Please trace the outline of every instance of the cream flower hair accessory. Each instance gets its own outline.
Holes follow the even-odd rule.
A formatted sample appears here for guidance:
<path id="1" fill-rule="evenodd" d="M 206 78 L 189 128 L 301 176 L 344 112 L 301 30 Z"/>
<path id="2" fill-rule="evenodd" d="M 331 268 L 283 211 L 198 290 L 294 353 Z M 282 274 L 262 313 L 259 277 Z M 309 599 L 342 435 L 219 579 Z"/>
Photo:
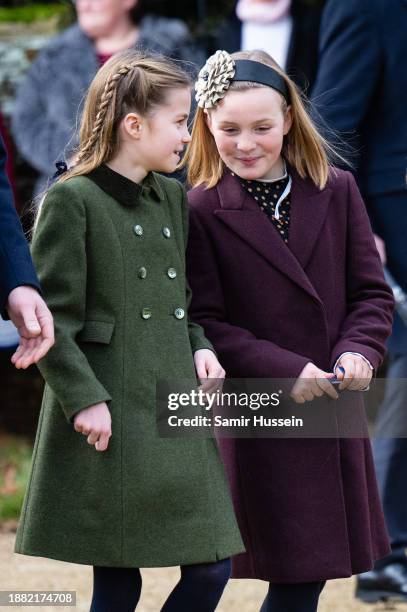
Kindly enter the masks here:
<path id="1" fill-rule="evenodd" d="M 221 50 L 217 50 L 215 54 L 209 57 L 202 69 L 200 71 L 195 86 L 196 94 L 195 98 L 200 108 L 210 108 L 215 106 L 218 101 L 224 97 L 235 74 L 235 63 L 231 56 L 225 51 Z"/>

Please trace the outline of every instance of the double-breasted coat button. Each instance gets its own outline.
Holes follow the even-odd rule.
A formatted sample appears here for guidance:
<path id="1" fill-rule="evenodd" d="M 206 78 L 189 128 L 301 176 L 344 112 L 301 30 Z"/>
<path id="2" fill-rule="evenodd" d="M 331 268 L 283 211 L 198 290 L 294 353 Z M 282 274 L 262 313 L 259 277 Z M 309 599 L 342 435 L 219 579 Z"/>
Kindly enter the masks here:
<path id="1" fill-rule="evenodd" d="M 167 274 L 170 279 L 172 279 L 176 277 L 177 276 L 177 272 L 176 272 L 175 268 L 170 267 L 167 271 Z"/>
<path id="2" fill-rule="evenodd" d="M 180 308 L 176 308 L 174 312 L 174 316 L 178 319 L 183 319 L 185 315 L 185 313 L 184 309 Z"/>
<path id="3" fill-rule="evenodd" d="M 168 227 L 164 227 L 162 230 L 162 232 L 165 238 L 170 238 L 171 234 L 171 232 L 169 228 Z"/>
<path id="4" fill-rule="evenodd" d="M 145 267 L 140 267 L 138 271 L 138 275 L 140 277 L 138 278 L 145 279 L 147 275 L 147 271 Z"/>
<path id="5" fill-rule="evenodd" d="M 146 320 L 150 318 L 152 314 L 150 308 L 143 308 L 141 314 L 142 318 Z"/>
<path id="6" fill-rule="evenodd" d="M 133 228 L 136 235 L 141 236 L 143 233 L 143 229 L 141 225 L 137 224 Z"/>

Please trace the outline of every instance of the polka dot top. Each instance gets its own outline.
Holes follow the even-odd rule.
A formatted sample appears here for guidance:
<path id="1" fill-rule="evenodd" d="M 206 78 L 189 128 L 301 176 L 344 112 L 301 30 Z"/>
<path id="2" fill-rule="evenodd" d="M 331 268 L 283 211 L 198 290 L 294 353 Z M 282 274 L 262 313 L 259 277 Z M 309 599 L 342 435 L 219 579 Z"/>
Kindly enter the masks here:
<path id="1" fill-rule="evenodd" d="M 287 186 L 290 177 L 287 175 L 276 181 L 267 182 L 252 180 L 248 180 L 237 176 L 240 183 L 247 193 L 253 197 L 263 211 L 268 217 L 285 243 L 288 243 L 288 236 L 290 219 L 291 193 L 288 194 L 280 204 L 279 209 L 279 220 L 275 216 L 275 211 L 278 200 Z"/>

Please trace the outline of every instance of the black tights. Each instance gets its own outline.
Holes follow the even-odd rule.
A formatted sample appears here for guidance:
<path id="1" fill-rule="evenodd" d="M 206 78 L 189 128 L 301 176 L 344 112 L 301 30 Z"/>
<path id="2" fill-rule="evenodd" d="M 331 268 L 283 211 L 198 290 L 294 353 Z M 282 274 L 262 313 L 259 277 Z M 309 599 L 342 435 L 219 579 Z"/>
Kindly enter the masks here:
<path id="1" fill-rule="evenodd" d="M 229 558 L 215 563 L 181 566 L 181 578 L 162 608 L 162 612 L 209 612 L 213 612 L 216 608 L 230 575 L 231 567 Z M 139 569 L 135 568 L 124 568 L 94 567 L 94 583 L 93 594 L 90 612 L 134 612 L 140 598 L 142 581 Z"/>
<path id="2" fill-rule="evenodd" d="M 318 601 L 320 594 L 325 586 L 325 582 L 316 582 L 289 584 L 270 584 L 268 593 L 259 612 L 316 612 L 318 605 Z"/>

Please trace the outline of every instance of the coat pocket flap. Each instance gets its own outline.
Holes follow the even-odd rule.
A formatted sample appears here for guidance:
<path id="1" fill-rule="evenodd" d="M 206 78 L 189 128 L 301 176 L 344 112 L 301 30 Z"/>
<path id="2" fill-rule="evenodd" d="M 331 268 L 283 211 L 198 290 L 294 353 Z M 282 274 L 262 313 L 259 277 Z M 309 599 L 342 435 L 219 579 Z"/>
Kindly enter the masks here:
<path id="1" fill-rule="evenodd" d="M 111 340 L 113 334 L 115 323 L 113 322 L 86 320 L 84 326 L 77 336 L 77 340 L 84 342 L 93 342 L 105 344 L 109 344 Z"/>

